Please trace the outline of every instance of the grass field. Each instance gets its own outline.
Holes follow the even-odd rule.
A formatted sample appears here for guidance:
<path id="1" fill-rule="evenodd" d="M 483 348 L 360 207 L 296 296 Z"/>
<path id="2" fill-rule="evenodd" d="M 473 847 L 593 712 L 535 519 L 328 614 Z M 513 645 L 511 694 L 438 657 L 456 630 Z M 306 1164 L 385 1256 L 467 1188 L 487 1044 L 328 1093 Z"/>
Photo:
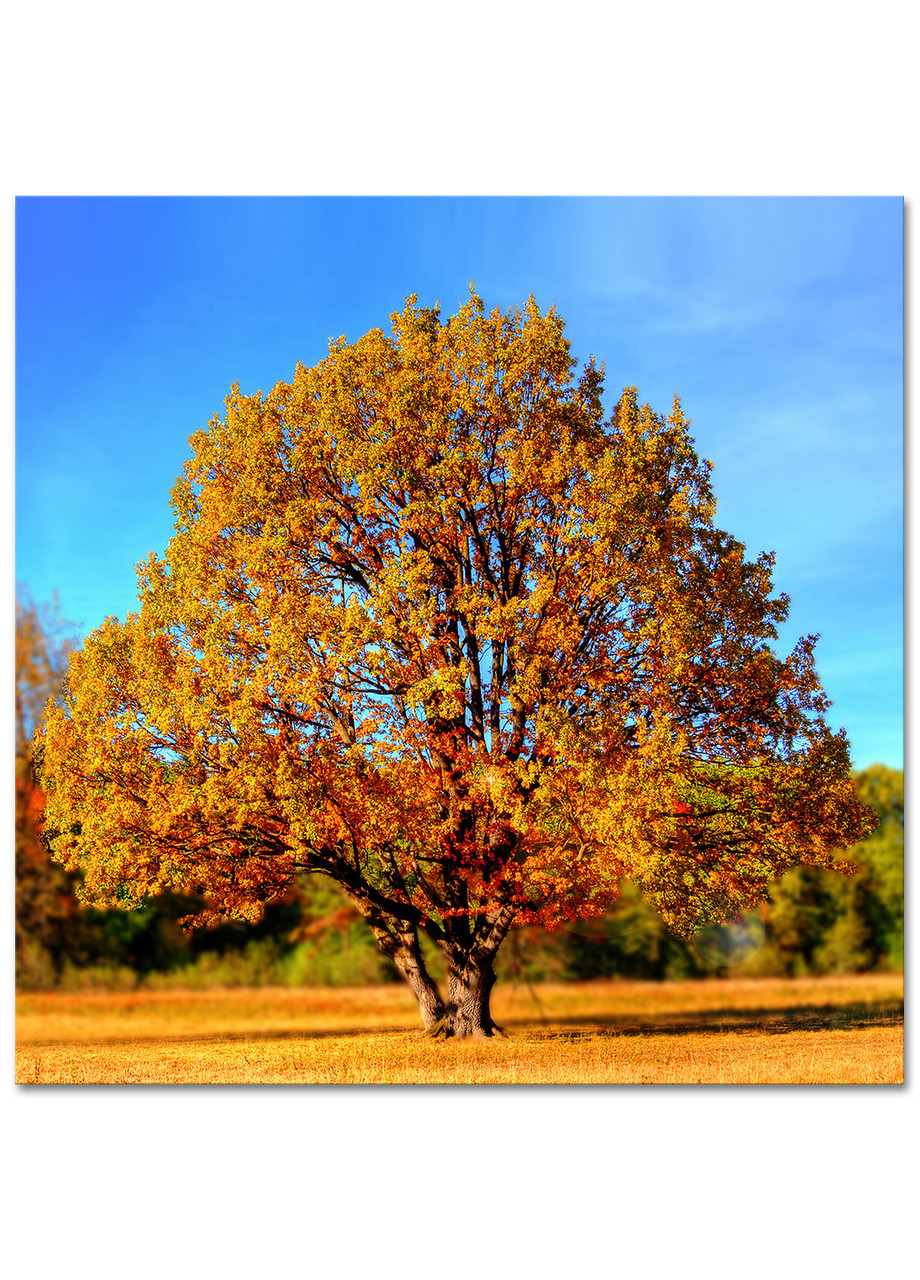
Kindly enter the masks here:
<path id="1" fill-rule="evenodd" d="M 874 974 L 806 979 L 745 979 L 661 984 L 631 981 L 498 987 L 493 1002 L 493 1015 L 506 1029 L 507 1039 L 454 1043 L 423 1038 L 412 995 L 401 985 L 336 990 L 272 988 L 202 992 L 38 993 L 17 996 L 17 1084 L 813 1084 L 898 1084 L 903 1082 L 903 976 Z"/>

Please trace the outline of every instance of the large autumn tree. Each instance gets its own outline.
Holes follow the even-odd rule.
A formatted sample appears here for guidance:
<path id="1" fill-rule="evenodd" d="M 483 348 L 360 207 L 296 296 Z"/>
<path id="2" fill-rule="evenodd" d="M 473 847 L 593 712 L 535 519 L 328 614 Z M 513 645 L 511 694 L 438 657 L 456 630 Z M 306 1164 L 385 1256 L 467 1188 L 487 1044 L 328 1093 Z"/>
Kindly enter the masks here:
<path id="1" fill-rule="evenodd" d="M 850 781 L 846 735 L 829 731 L 809 636 L 784 659 L 772 647 L 788 598 L 771 594 L 771 555 L 746 561 L 743 545 L 716 527 L 708 463 L 698 460 L 679 402 L 663 417 L 625 391 L 605 423 L 601 371 L 591 360 L 577 378 L 561 318 L 529 301 L 522 311 L 487 313 L 476 295 L 450 320 L 410 299 L 391 329 L 331 343 L 327 358 L 263 395 L 231 391 L 224 415 L 191 439 L 192 457 L 174 491 L 175 534 L 164 557 L 139 565 L 139 612 L 102 625 L 72 658 L 63 708 L 51 711 L 40 747 L 51 850 L 66 866 L 82 868 L 90 901 L 127 907 L 165 888 L 204 894 L 227 917 L 253 918 L 303 872 L 322 872 L 340 884 L 415 992 L 426 1029 L 460 1037 L 494 1033 L 489 1004 L 496 952 L 512 927 L 603 914 L 626 876 L 638 884 L 673 929 L 683 934 L 756 905 L 774 879 L 797 863 L 845 869 L 834 855 L 874 825 Z M 446 991 L 440 990 L 424 963 L 423 932 L 446 960 Z"/>

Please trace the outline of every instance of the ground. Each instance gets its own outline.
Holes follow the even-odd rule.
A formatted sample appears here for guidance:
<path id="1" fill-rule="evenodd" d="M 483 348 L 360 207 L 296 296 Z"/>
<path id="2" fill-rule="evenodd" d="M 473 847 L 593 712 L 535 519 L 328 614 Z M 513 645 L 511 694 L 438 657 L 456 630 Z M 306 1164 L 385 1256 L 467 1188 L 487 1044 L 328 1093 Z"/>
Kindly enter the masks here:
<path id="1" fill-rule="evenodd" d="M 401 985 L 332 990 L 275 988 L 197 992 L 92 992 L 20 994 L 17 998 L 17 1084 L 216 1084 L 220 1083 L 419 1084 L 903 1084 L 903 977 L 898 973 L 806 979 L 747 979 L 660 983 L 621 981 L 497 987 L 492 1012 L 507 1033 L 507 1039 L 455 1043 L 424 1038 L 411 994 Z"/>

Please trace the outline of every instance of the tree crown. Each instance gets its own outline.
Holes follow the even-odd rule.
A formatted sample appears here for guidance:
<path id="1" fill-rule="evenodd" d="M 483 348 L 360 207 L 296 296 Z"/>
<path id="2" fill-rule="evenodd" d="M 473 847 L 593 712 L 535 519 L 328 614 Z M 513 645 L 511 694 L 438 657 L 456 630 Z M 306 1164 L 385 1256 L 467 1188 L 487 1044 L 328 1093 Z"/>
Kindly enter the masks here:
<path id="1" fill-rule="evenodd" d="M 716 527 L 709 463 L 698 460 L 680 402 L 660 416 L 628 388 L 603 421 L 603 370 L 591 360 L 577 375 L 560 316 L 529 301 L 521 311 L 487 313 L 476 294 L 450 319 L 410 298 L 385 332 L 333 342 L 325 359 L 263 395 L 231 391 L 224 414 L 191 439 L 192 456 L 174 490 L 175 534 L 165 555 L 139 565 L 139 612 L 105 622 L 72 658 L 64 708 L 51 711 L 41 746 L 55 856 L 85 869 L 87 895 L 101 904 L 129 904 L 165 887 L 203 892 L 227 914 L 251 918 L 304 870 L 333 875 L 371 917 L 438 936 L 602 913 L 626 876 L 638 883 L 673 929 L 684 932 L 756 905 L 769 882 L 798 862 L 844 869 L 835 854 L 873 826 L 850 781 L 846 735 L 829 731 L 810 635 L 783 659 L 772 646 L 789 601 L 772 593 L 772 555 L 746 560 L 744 546 Z"/>

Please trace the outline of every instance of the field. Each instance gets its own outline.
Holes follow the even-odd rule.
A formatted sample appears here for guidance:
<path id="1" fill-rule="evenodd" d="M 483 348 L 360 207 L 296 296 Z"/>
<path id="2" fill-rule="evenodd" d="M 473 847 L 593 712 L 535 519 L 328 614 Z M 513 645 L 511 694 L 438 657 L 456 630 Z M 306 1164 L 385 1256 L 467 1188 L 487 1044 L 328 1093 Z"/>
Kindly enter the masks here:
<path id="1" fill-rule="evenodd" d="M 412 997 L 401 985 L 332 990 L 275 988 L 197 992 L 42 993 L 17 996 L 16 1083 L 21 1084 L 855 1084 L 903 1083 L 903 978 L 899 974 L 802 979 L 745 979 L 661 984 L 621 981 L 531 986 L 507 984 L 494 992 L 493 1012 L 508 1038 L 481 1042 L 447 1043 L 423 1037 Z"/>

